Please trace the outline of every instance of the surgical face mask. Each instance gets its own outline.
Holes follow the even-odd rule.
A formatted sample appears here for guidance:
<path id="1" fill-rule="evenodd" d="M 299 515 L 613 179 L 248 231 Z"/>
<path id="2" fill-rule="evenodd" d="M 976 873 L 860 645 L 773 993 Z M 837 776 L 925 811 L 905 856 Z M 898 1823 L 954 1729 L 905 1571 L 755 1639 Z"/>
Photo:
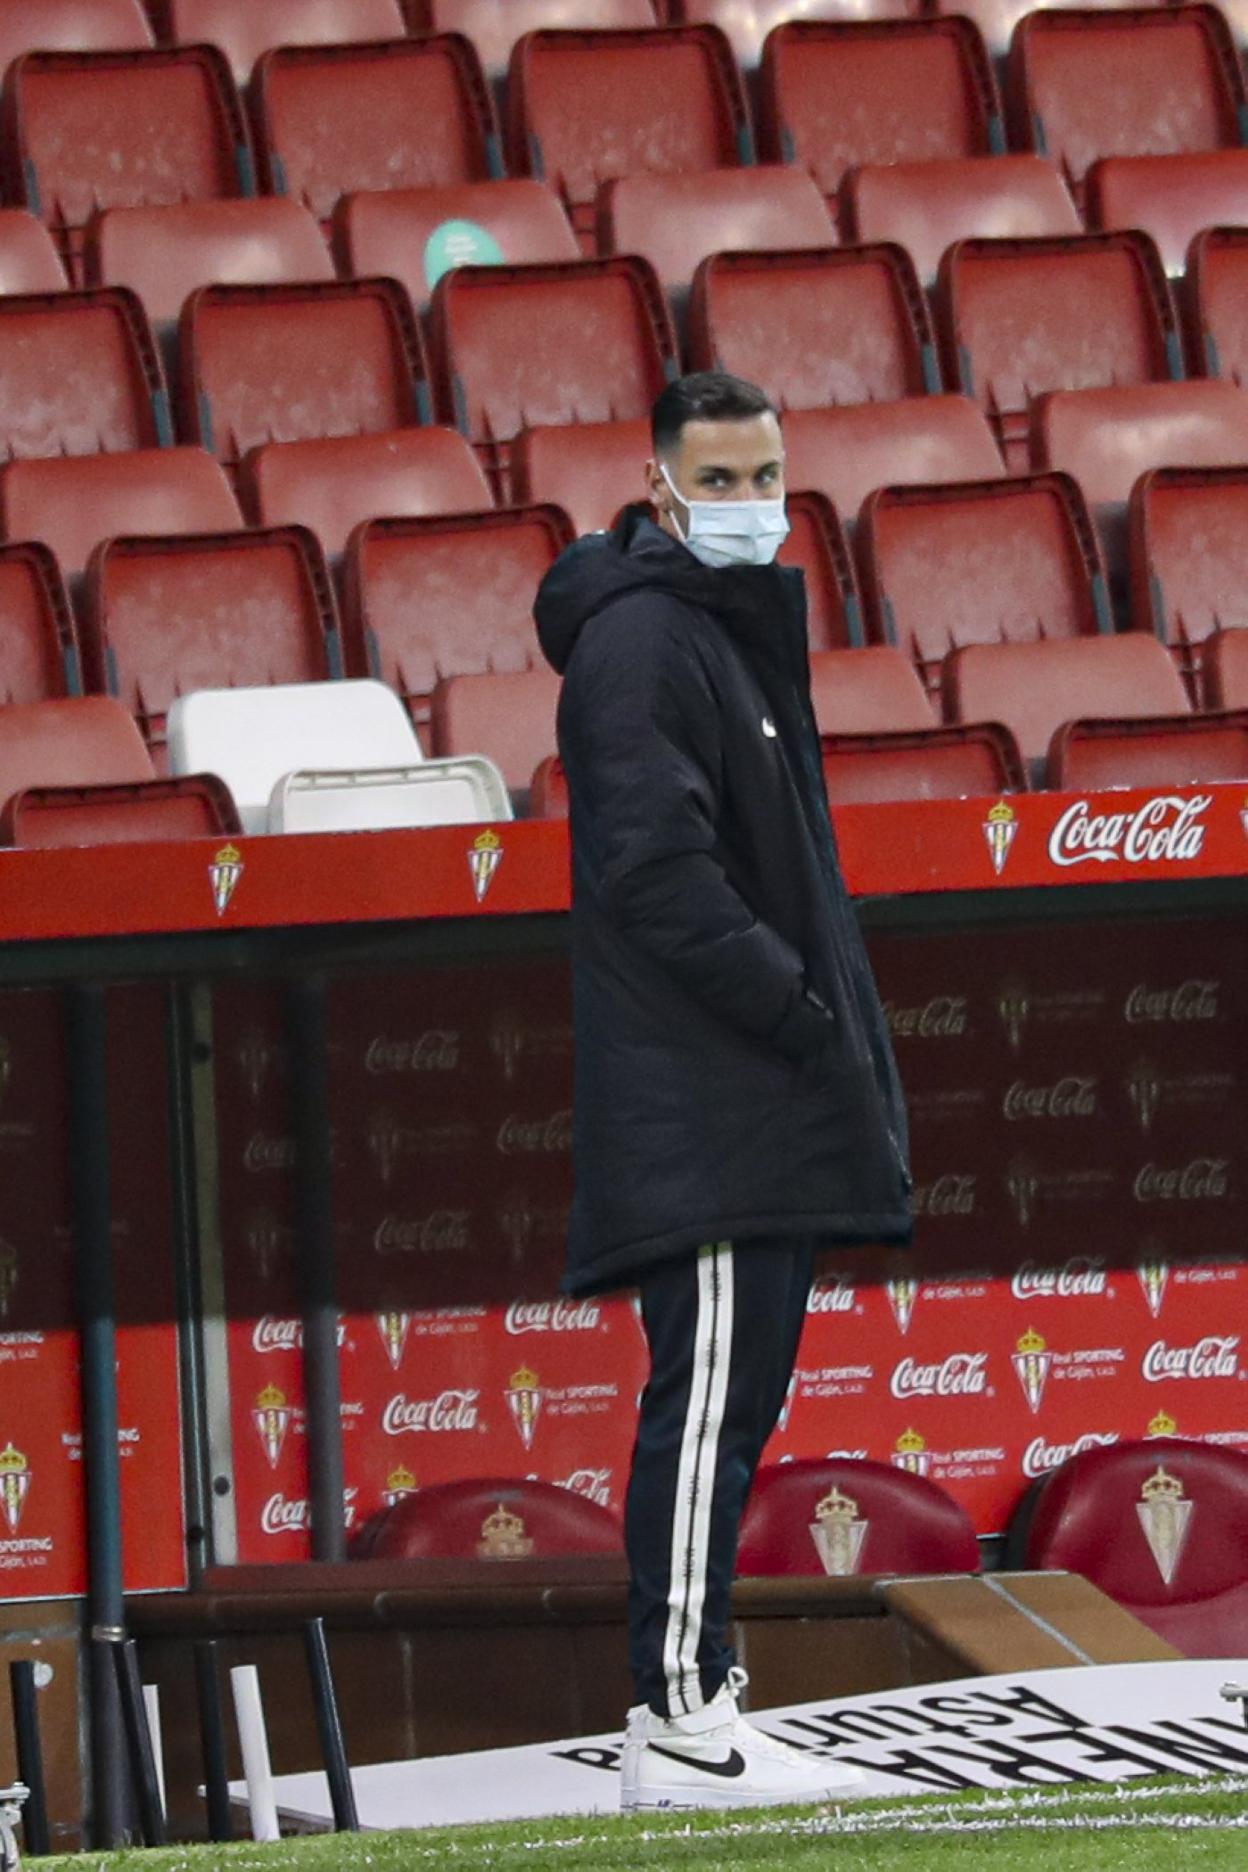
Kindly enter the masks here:
<path id="1" fill-rule="evenodd" d="M 711 501 L 687 500 L 675 487 L 664 463 L 659 468 L 672 494 L 689 514 L 687 530 L 681 530 L 679 516 L 673 515 L 680 539 L 701 563 L 712 569 L 771 565 L 790 530 L 783 499 L 748 501 Z"/>

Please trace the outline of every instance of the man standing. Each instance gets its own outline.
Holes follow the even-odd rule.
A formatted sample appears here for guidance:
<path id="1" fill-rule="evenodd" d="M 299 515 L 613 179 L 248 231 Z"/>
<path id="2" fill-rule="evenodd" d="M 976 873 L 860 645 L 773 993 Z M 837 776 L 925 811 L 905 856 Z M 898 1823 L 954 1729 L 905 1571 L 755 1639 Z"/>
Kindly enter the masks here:
<path id="1" fill-rule="evenodd" d="M 565 1286 L 577 1295 L 636 1284 L 651 1356 L 625 1513 L 630 1575 L 630 1656 L 639 1703 L 629 1716 L 621 1789 L 625 1808 L 756 1805 L 843 1793 L 860 1776 L 775 1743 L 739 1718 L 737 1696 L 744 1683 L 727 1638 L 741 1512 L 791 1379 L 817 1250 L 842 1243 L 907 1241 L 911 1229 L 904 1107 L 877 993 L 837 863 L 810 697 L 803 575 L 772 563 L 786 535 L 783 444 L 777 414 L 757 387 L 712 371 L 673 382 L 656 401 L 647 485 L 657 524 L 640 507 L 566 551 L 544 582 L 535 611 L 544 654 L 564 676 L 558 730 L 571 807 L 576 1052 L 573 1155 L 576 1184 Z"/>

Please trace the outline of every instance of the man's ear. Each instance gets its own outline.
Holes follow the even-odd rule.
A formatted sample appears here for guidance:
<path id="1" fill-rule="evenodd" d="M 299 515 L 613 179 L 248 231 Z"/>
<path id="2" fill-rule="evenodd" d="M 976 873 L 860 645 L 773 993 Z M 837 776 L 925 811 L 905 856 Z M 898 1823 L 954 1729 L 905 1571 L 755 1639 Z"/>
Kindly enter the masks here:
<path id="1" fill-rule="evenodd" d="M 658 460 L 653 458 L 646 462 L 645 471 L 646 496 L 661 513 L 670 509 L 670 493 Z"/>

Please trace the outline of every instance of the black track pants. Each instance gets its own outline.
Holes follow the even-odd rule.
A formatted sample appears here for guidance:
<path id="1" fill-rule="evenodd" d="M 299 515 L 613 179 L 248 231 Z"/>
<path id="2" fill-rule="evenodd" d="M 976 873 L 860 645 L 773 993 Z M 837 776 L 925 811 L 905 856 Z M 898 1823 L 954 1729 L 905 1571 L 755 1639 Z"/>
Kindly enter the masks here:
<path id="1" fill-rule="evenodd" d="M 794 1368 L 812 1274 L 815 1240 L 808 1238 L 712 1244 L 649 1273 L 640 1284 L 642 1316 L 651 1354 L 651 1374 L 643 1394 L 626 1508 L 626 1542 L 631 1572 L 630 1657 L 638 1701 L 665 1715 L 691 1714 L 709 1701 L 723 1683 L 734 1658 L 728 1639 L 730 1600 L 741 1518 L 762 1450 L 779 1417 Z"/>

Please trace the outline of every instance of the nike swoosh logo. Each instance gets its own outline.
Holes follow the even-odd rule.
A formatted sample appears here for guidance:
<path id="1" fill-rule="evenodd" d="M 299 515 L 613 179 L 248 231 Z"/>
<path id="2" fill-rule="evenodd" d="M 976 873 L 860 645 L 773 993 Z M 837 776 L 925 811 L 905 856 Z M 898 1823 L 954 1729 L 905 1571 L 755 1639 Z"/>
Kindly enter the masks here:
<path id="1" fill-rule="evenodd" d="M 763 733 L 769 738 L 777 738 L 777 730 L 770 718 L 764 717 L 761 724 Z"/>
<path id="2" fill-rule="evenodd" d="M 648 1746 L 656 1753 L 683 1766 L 696 1769 L 723 1778 L 737 1778 L 745 1773 L 746 1765 L 742 1754 L 735 1749 L 730 1750 L 726 1760 L 716 1762 L 702 1756 L 687 1755 L 668 1749 L 653 1741 Z"/>

